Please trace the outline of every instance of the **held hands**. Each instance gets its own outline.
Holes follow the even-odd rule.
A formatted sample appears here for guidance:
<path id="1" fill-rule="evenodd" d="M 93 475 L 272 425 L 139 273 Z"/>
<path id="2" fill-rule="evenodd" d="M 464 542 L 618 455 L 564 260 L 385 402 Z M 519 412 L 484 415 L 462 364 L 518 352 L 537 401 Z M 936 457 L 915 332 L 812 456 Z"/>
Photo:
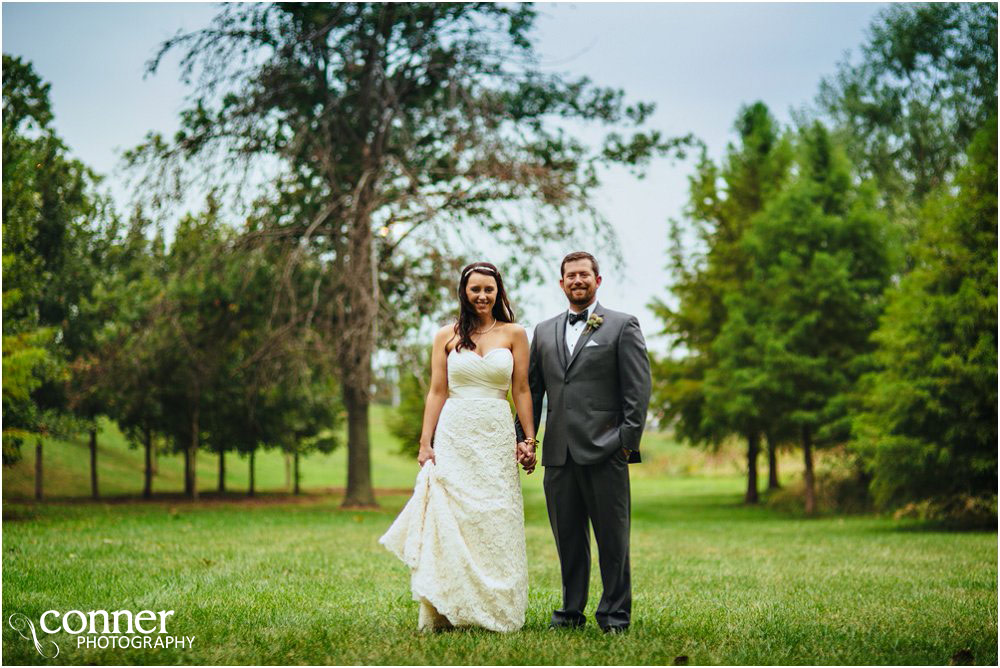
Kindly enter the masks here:
<path id="1" fill-rule="evenodd" d="M 517 443 L 516 450 L 516 458 L 519 464 L 521 464 L 527 474 L 530 475 L 534 470 L 536 466 L 536 456 L 534 446 L 521 441 Z"/>

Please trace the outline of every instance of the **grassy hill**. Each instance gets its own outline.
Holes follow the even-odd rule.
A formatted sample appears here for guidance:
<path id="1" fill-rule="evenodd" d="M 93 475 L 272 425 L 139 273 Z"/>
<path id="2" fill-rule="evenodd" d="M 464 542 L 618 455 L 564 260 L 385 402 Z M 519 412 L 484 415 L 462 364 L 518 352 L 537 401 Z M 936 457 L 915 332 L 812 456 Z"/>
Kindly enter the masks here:
<path id="1" fill-rule="evenodd" d="M 632 467 L 632 477 L 645 478 L 700 475 L 719 476 L 740 476 L 745 466 L 739 446 L 734 444 L 713 454 L 676 444 L 665 434 L 650 431 L 643 439 L 644 464 Z M 100 494 L 105 497 L 140 495 L 142 490 L 144 453 L 141 447 L 131 446 L 112 422 L 103 420 L 98 438 L 98 473 Z M 90 458 L 87 434 L 69 440 L 46 439 L 43 447 L 44 495 L 52 499 L 90 496 Z M 399 490 L 411 488 L 418 466 L 413 458 L 399 454 L 400 444 L 386 428 L 386 418 L 391 408 L 375 405 L 370 413 L 374 486 L 382 490 Z M 301 486 L 306 493 L 338 491 L 346 484 L 346 452 L 343 445 L 331 453 L 305 455 L 300 462 Z M 31 499 L 34 493 L 34 448 L 28 446 L 19 464 L 3 468 L 3 499 Z M 256 455 L 256 490 L 262 493 L 282 493 L 286 491 L 286 471 L 284 455 L 276 450 L 263 450 Z M 183 455 L 159 453 L 158 472 L 153 481 L 154 494 L 168 493 L 177 494 L 183 491 Z M 248 457 L 226 454 L 226 490 L 231 493 L 245 492 L 249 484 Z M 199 492 L 212 492 L 218 489 L 218 455 L 201 450 L 197 463 Z M 788 458 L 782 462 L 782 470 L 794 471 L 797 461 Z M 533 475 L 529 480 L 540 479 L 541 475 Z M 346 435 L 341 433 L 340 442 L 344 443 Z"/>

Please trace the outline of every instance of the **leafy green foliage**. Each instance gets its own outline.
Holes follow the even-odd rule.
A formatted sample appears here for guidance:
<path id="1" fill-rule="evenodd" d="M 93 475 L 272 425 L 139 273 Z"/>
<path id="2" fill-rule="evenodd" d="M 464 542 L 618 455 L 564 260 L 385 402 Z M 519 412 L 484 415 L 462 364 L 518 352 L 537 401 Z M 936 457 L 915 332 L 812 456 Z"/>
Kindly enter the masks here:
<path id="1" fill-rule="evenodd" d="M 911 246 L 916 265 L 891 292 L 887 311 L 876 334 L 878 370 L 866 379 L 856 445 L 866 456 L 872 475 L 876 500 L 887 506 L 922 499 L 941 499 L 963 495 L 983 497 L 996 494 L 997 470 L 997 122 L 994 115 L 977 134 L 968 151 L 968 161 L 957 177 L 958 193 L 941 187 L 921 209 L 920 238 Z"/>
<path id="2" fill-rule="evenodd" d="M 783 185 L 791 159 L 790 146 L 782 137 L 776 121 L 762 102 L 742 108 L 735 124 L 741 145 L 728 147 L 725 163 L 719 168 L 703 153 L 695 175 L 691 179 L 687 219 L 701 247 L 692 250 L 683 242 L 686 231 L 678 221 L 672 221 L 671 267 L 677 277 L 671 289 L 678 301 L 676 308 L 656 299 L 651 306 L 672 337 L 675 350 L 681 350 L 681 356 L 655 359 L 654 409 L 666 420 L 674 421 L 679 434 L 695 442 L 716 442 L 733 433 L 744 435 L 764 429 L 768 420 L 757 407 L 744 406 L 742 412 L 725 410 L 719 397 L 711 398 L 711 376 L 718 373 L 720 349 L 716 343 L 728 319 L 727 296 L 749 279 L 749 256 L 741 242 L 754 217 Z"/>
<path id="3" fill-rule="evenodd" d="M 713 383 L 741 409 L 750 397 L 752 405 L 769 405 L 799 429 L 808 429 L 818 442 L 839 442 L 846 437 L 845 393 L 849 392 L 873 347 L 869 340 L 882 308 L 881 296 L 895 268 L 895 247 L 886 218 L 875 208 L 875 191 L 867 185 L 855 186 L 845 154 L 818 122 L 801 133 L 796 179 L 756 217 L 744 240 L 752 265 L 751 279 L 730 294 L 730 318 L 718 340 L 718 353 L 724 360 Z"/>
<path id="4" fill-rule="evenodd" d="M 92 344 L 97 324 L 89 302 L 100 264 L 93 243 L 98 227 L 107 220 L 106 200 L 95 193 L 98 177 L 83 164 L 68 157 L 68 149 L 51 128 L 52 114 L 48 97 L 48 88 L 28 62 L 3 54 L 3 193 L 4 371 L 9 372 L 10 388 L 4 384 L 4 462 L 16 461 L 25 436 L 32 433 L 66 432 L 77 428 L 66 391 L 70 362 Z"/>
<path id="5" fill-rule="evenodd" d="M 397 366 L 398 374 L 397 386 L 399 394 L 399 404 L 389 416 L 387 423 L 390 432 L 400 443 L 400 453 L 416 457 L 422 430 L 424 409 L 430 378 L 430 350 L 428 346 L 412 346 L 406 350 L 404 355 L 400 355 L 401 363 Z"/>
<path id="6" fill-rule="evenodd" d="M 3 465 L 10 465 L 20 460 L 22 446 L 29 436 L 37 432 L 41 417 L 37 406 L 30 396 L 46 379 L 54 378 L 58 368 L 50 350 L 52 339 L 55 333 L 54 328 L 39 328 L 35 330 L 3 335 L 2 373 L 3 377 L 3 388 L 2 392 L 4 423 L 3 430 Z M 4 292 L 4 302 L 10 304 L 14 295 Z"/>
<path id="7" fill-rule="evenodd" d="M 840 129 L 851 159 L 866 176 L 874 177 L 892 210 L 910 219 L 924 197 L 952 178 L 972 137 L 997 107 L 997 5 L 993 3 L 901 3 L 885 8 L 871 26 L 859 63 L 843 62 L 835 76 L 823 82 L 818 101 Z"/>

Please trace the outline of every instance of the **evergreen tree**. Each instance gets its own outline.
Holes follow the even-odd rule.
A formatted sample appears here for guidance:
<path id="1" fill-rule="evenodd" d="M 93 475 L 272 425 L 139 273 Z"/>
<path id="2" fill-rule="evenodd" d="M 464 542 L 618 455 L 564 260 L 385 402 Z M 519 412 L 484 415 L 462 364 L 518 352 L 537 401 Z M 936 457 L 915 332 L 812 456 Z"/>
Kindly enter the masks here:
<path id="1" fill-rule="evenodd" d="M 928 200 L 921 212 L 920 238 L 911 246 L 916 265 L 890 293 L 887 310 L 876 333 L 878 370 L 866 378 L 855 446 L 863 453 L 872 474 L 872 487 L 876 501 L 884 506 L 929 499 L 946 505 L 966 497 L 996 497 L 997 477 L 997 118 L 993 115 L 975 137 L 968 150 L 968 160 L 956 179 L 957 193 L 944 187 Z"/>
<path id="2" fill-rule="evenodd" d="M 845 441 L 849 434 L 848 398 L 860 373 L 869 365 L 873 346 L 870 337 L 882 308 L 882 295 L 895 268 L 895 244 L 886 219 L 875 207 L 875 190 L 869 184 L 855 185 L 847 158 L 822 125 L 816 123 L 800 132 L 797 176 L 755 219 L 743 242 L 751 261 L 751 278 L 731 294 L 728 304 L 731 310 L 716 347 L 721 359 L 715 379 L 725 409 L 740 414 L 781 413 L 781 427 L 794 426 L 804 454 L 807 514 L 815 511 L 813 447 Z"/>
<path id="3" fill-rule="evenodd" d="M 696 175 L 691 180 L 687 219 L 701 244 L 701 253 L 693 253 L 683 242 L 686 231 L 678 221 L 672 221 L 671 235 L 674 241 L 671 267 L 676 278 L 670 290 L 679 302 L 676 307 L 655 299 L 650 308 L 665 322 L 665 332 L 672 336 L 673 347 L 682 355 L 655 359 L 653 407 L 665 421 L 672 422 L 678 435 L 693 442 L 717 443 L 732 433 L 747 439 L 748 480 L 746 502 L 755 503 L 758 499 L 756 470 L 761 433 L 768 421 L 761 415 L 741 414 L 728 410 L 717 396 L 710 400 L 707 384 L 720 363 L 716 342 L 729 316 L 725 297 L 749 279 L 749 259 L 741 241 L 753 218 L 783 186 L 791 157 L 788 144 L 782 137 L 777 123 L 764 104 L 759 102 L 741 109 L 735 126 L 740 144 L 728 146 L 726 160 L 720 169 L 703 153 Z"/>

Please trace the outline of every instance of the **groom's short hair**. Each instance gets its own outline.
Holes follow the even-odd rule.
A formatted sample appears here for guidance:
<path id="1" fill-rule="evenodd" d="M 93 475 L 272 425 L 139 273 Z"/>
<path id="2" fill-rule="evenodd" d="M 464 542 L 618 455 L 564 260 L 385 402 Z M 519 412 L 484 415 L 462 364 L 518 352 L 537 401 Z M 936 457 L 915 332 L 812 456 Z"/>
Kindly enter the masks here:
<path id="1" fill-rule="evenodd" d="M 564 276 L 564 268 L 566 263 L 579 260 L 586 259 L 590 260 L 595 276 L 599 276 L 600 275 L 598 263 L 594 256 L 587 252 L 583 251 L 576 251 L 570 253 L 563 258 L 560 269 L 560 276 Z"/>

